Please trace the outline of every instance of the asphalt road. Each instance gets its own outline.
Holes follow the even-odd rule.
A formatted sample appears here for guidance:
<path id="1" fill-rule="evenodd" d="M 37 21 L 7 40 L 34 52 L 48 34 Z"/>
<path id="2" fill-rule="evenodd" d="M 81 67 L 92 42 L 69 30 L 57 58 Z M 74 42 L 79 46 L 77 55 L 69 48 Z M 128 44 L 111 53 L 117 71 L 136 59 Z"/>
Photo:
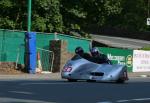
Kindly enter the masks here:
<path id="1" fill-rule="evenodd" d="M 94 40 L 107 44 L 108 44 L 115 47 L 119 47 L 123 48 L 121 47 L 134 49 L 141 48 L 146 46 L 150 46 L 150 41 L 143 40 L 133 39 L 128 38 L 114 37 L 107 36 L 95 35 L 93 34 L 92 36 Z"/>
<path id="2" fill-rule="evenodd" d="M 92 83 L 83 81 L 75 82 L 68 82 L 65 80 L 58 80 L 46 79 L 48 80 L 40 79 L 11 79 L 0 79 L 0 103 L 150 103 L 150 78 L 130 78 L 130 80 L 124 84 L 108 83 Z"/>

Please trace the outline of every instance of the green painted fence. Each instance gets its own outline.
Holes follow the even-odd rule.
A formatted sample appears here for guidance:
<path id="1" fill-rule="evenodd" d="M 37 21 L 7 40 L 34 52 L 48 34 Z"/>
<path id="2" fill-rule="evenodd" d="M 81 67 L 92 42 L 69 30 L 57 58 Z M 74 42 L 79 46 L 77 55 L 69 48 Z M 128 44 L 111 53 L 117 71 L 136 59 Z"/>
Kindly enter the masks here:
<path id="1" fill-rule="evenodd" d="M 49 41 L 54 39 L 54 34 L 50 33 L 49 34 L 43 33 L 37 33 L 36 38 L 36 45 L 39 49 L 40 48 L 44 49 L 49 50 Z"/>
<path id="2" fill-rule="evenodd" d="M 125 49 L 111 48 L 99 47 L 100 52 L 101 51 L 108 56 L 108 57 L 112 62 L 114 64 L 122 64 L 127 65 L 127 67 L 129 72 L 132 72 L 133 64 L 133 50 Z"/>
<path id="3" fill-rule="evenodd" d="M 69 52 L 74 53 L 75 49 L 77 46 L 81 46 L 84 50 L 86 52 L 90 51 L 89 50 L 89 46 L 90 40 L 78 38 L 72 36 L 64 35 L 61 34 L 59 35 L 58 36 L 59 39 L 67 41 L 68 45 L 67 49 L 68 49 Z"/>
<path id="4" fill-rule="evenodd" d="M 16 62 L 16 61 L 21 64 L 24 64 L 24 52 L 25 48 L 24 47 L 25 31 L 16 31 L 4 30 L 0 30 L 0 62 Z M 124 49 L 110 48 L 101 47 L 99 48 L 105 55 L 106 53 L 108 57 L 115 65 L 116 63 L 123 64 L 127 65 L 129 73 L 130 71 L 131 73 L 133 65 L 132 64 L 133 50 Z M 60 34 L 58 34 L 57 37 L 58 39 L 67 41 L 68 45 L 67 48 L 68 52 L 74 53 L 74 51 L 77 46 L 81 46 L 87 52 L 89 52 L 89 46 L 90 40 L 78 38 L 71 36 Z M 36 38 L 36 40 L 37 48 L 41 48 L 44 49 L 49 50 L 50 40 L 54 40 L 55 38 L 54 34 L 52 33 L 37 33 Z"/>
<path id="5" fill-rule="evenodd" d="M 17 63 L 24 64 L 24 53 L 25 47 L 24 49 L 25 40 L 24 42 L 25 36 L 25 31 L 15 31 L 5 30 L 1 29 L 0 32 L 0 61 L 3 62 L 14 62 L 18 61 L 19 62 Z M 67 49 L 69 50 L 67 51 L 73 53 L 75 48 L 78 46 L 79 46 L 83 47 L 85 51 L 89 51 L 89 46 L 90 40 L 77 38 L 76 37 L 60 34 L 58 34 L 57 37 L 59 39 L 67 41 L 68 45 Z M 52 33 L 37 33 L 36 38 L 36 39 L 37 48 L 41 48 L 44 49 L 49 50 L 50 40 L 54 40 L 54 34 Z"/>
<path id="6" fill-rule="evenodd" d="M 20 46 L 24 44 L 24 32 L 17 32 L 5 30 L 0 30 L 0 61 L 6 62 L 5 61 L 9 62 L 13 62 L 16 61 L 17 53 L 19 49 Z"/>

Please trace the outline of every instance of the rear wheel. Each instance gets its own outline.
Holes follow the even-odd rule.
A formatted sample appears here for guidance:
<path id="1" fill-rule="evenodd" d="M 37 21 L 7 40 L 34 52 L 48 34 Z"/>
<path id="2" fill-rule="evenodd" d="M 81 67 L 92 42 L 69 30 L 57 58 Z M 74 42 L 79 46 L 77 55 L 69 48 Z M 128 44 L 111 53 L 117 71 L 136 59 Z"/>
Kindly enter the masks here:
<path id="1" fill-rule="evenodd" d="M 69 82 L 77 82 L 77 80 L 75 79 L 68 79 Z"/>
<path id="2" fill-rule="evenodd" d="M 115 82 L 118 83 L 124 83 L 125 81 L 125 80 L 120 78 Z"/>

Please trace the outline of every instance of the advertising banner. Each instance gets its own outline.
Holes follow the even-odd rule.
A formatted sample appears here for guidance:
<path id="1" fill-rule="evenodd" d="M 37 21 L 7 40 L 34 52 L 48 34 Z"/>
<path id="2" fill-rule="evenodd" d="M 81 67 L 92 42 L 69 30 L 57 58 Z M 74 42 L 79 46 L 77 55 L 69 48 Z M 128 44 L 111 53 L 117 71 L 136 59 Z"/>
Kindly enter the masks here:
<path id="1" fill-rule="evenodd" d="M 150 72 L 150 51 L 138 50 L 134 50 L 133 53 L 133 72 Z"/>
<path id="2" fill-rule="evenodd" d="M 110 60 L 111 60 L 113 64 L 119 64 L 126 65 L 128 70 L 128 72 L 132 72 L 132 68 L 133 64 L 132 65 L 133 60 L 132 62 L 133 58 L 133 50 L 125 49 L 112 48 L 100 47 L 99 46 L 99 50 L 105 54 L 105 56 L 106 54 L 109 59 Z"/>

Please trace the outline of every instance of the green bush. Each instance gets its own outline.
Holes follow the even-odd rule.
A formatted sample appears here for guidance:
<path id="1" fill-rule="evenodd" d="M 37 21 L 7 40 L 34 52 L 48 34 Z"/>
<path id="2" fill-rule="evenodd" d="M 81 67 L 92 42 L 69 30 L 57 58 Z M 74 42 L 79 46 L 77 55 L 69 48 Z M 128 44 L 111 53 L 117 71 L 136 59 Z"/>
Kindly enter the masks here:
<path id="1" fill-rule="evenodd" d="M 146 50 L 150 51 L 150 46 L 146 46 L 140 49 L 141 50 Z"/>

